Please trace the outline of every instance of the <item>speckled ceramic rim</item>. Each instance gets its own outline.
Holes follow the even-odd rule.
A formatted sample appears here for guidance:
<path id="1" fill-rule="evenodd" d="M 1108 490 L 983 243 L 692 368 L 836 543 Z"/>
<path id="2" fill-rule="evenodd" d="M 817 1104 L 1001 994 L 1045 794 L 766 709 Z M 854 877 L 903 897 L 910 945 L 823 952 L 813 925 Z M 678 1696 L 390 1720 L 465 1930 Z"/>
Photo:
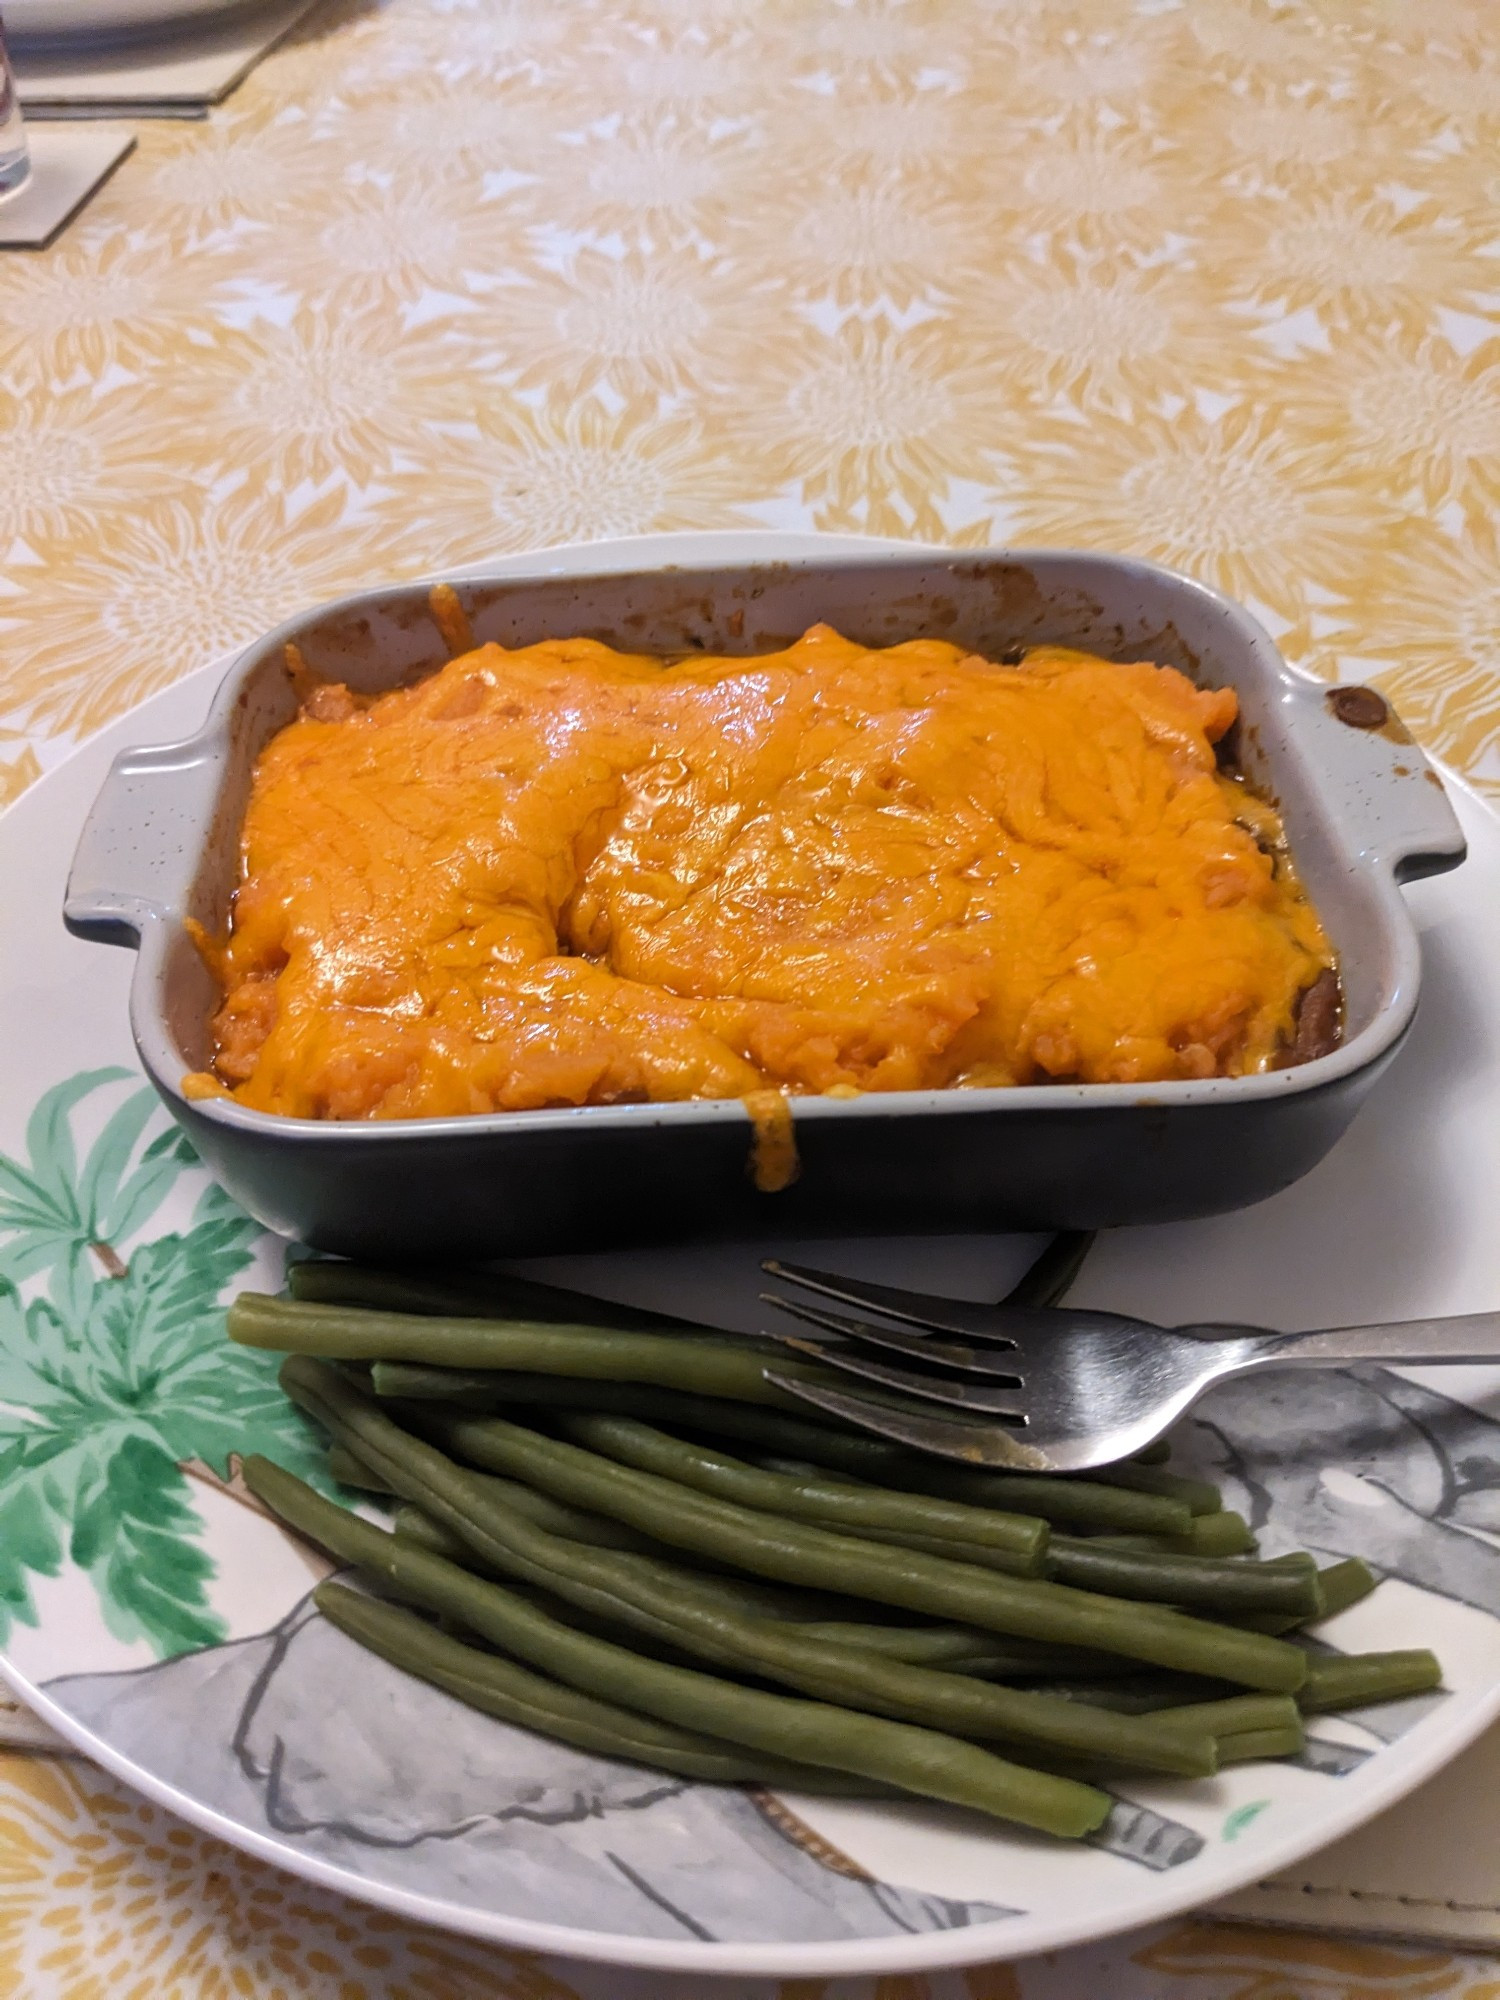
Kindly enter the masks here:
<path id="1" fill-rule="evenodd" d="M 851 1100 L 797 1097 L 796 1121 L 888 1120 L 918 1113 L 962 1119 L 1008 1111 L 1195 1106 L 1288 1098 L 1338 1082 L 1378 1060 L 1403 1036 L 1415 1012 L 1421 971 L 1416 937 L 1398 881 L 1455 865 L 1464 855 L 1463 836 L 1436 775 L 1399 725 L 1384 733 L 1350 728 L 1329 715 L 1326 684 L 1290 667 L 1250 613 L 1210 587 L 1138 559 L 1087 552 L 1031 549 L 963 552 L 899 544 L 832 542 L 828 556 L 809 555 L 807 537 L 786 537 L 797 553 L 780 557 L 781 536 L 682 535 L 540 554 L 531 561 L 469 570 L 466 581 L 509 586 L 559 577 L 629 577 L 668 569 L 677 574 L 783 565 L 787 571 L 867 574 L 882 594 L 899 595 L 904 578 L 939 563 L 1018 565 L 1042 577 L 1086 564 L 1120 583 L 1208 615 L 1221 634 L 1222 650 L 1247 660 L 1274 689 L 1280 740 L 1266 752 L 1273 771 L 1296 759 L 1345 866 L 1373 889 L 1388 965 L 1381 1004 L 1368 1024 L 1329 1054 L 1299 1067 L 1249 1077 L 1134 1084 L 1067 1084 L 872 1094 Z M 181 823 L 200 853 L 247 683 L 287 644 L 323 620 L 421 600 L 427 584 L 363 592 L 289 620 L 243 652 L 226 677 L 201 733 L 182 743 L 126 753 L 115 762 L 80 842 L 64 910 L 69 927 L 82 936 L 139 939 L 139 960 L 132 988 L 132 1026 L 143 1063 L 165 1096 L 179 1099 L 184 1057 L 157 1002 L 192 868 L 178 868 L 178 883 L 114 887 L 140 834 L 138 802 L 127 799 L 122 782 L 132 774 L 187 777 L 193 790 Z M 294 1140 L 300 1146 L 382 1146 L 526 1127 L 530 1132 L 744 1123 L 738 1100 L 585 1107 L 362 1123 L 292 1120 L 219 1099 L 195 1103 L 195 1113 L 230 1130 Z M 643 546 L 673 556 L 647 564 L 639 559 Z"/>

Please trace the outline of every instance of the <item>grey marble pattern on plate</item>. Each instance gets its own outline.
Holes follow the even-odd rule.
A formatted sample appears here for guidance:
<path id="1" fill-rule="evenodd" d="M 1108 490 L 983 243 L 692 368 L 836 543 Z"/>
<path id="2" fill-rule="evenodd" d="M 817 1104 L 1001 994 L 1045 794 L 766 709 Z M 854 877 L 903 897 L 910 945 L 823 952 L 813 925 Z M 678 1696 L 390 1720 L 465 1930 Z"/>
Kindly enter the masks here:
<path id="1" fill-rule="evenodd" d="M 572 1750 L 475 1712 L 363 1650 L 303 1604 L 272 1632 L 135 1671 L 57 1679 L 47 1693 L 112 1747 L 203 1803 L 300 1851 L 395 1887 L 543 1922 L 634 1936 L 756 1942 L 836 1940 L 957 1928 L 1014 1914 L 999 1905 L 951 1900 L 882 1883 L 818 1859 L 815 1841 L 796 1841 L 740 1789 L 696 1784 Z"/>

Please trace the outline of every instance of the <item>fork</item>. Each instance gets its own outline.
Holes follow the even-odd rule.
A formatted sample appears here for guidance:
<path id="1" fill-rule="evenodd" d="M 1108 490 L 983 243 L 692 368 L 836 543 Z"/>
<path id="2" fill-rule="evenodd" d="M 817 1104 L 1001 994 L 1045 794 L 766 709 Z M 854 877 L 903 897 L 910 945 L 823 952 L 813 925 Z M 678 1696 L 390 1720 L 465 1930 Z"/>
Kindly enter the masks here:
<path id="1" fill-rule="evenodd" d="M 979 1466 L 1042 1472 L 1080 1472 L 1131 1457 L 1163 1435 L 1213 1385 L 1260 1368 L 1369 1362 L 1417 1365 L 1500 1361 L 1500 1311 L 1287 1334 L 1251 1326 L 1209 1323 L 1168 1328 L 1122 1314 L 1068 1306 L 985 1305 L 877 1285 L 771 1260 L 762 1267 L 768 1274 L 812 1294 L 880 1317 L 880 1324 L 767 1291 L 761 1299 L 793 1317 L 840 1337 L 837 1342 L 767 1329 L 771 1339 L 876 1386 L 874 1392 L 850 1392 L 767 1368 L 766 1379 L 782 1390 L 865 1429 L 920 1450 Z M 924 1364 L 912 1369 L 879 1358 L 874 1348 Z"/>

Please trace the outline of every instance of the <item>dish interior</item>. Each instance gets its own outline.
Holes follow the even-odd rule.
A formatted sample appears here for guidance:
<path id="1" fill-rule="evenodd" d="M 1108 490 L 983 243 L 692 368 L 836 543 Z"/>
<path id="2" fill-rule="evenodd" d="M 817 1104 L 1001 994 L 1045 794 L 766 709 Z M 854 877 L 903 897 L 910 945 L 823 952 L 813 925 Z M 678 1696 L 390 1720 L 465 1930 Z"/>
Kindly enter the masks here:
<path id="1" fill-rule="evenodd" d="M 1200 685 L 1233 687 L 1241 715 L 1224 747 L 1225 761 L 1280 810 L 1299 871 L 1340 958 L 1347 1042 L 1372 1025 L 1389 993 L 1394 972 L 1374 878 L 1354 872 L 1306 760 L 1285 752 L 1286 709 L 1317 696 L 1298 684 L 1254 625 L 1218 599 L 1161 572 L 1104 558 L 1045 556 L 1026 561 L 923 562 L 656 572 L 635 575 L 478 582 L 459 589 L 475 640 L 516 648 L 564 633 L 589 636 L 620 650 L 674 656 L 713 652 L 746 657 L 780 649 L 820 620 L 873 648 L 936 635 L 995 660 L 1013 659 L 1035 645 L 1061 645 L 1120 661 L 1147 661 L 1175 667 Z M 284 666 L 284 641 L 292 636 L 311 672 L 369 696 L 438 672 L 450 656 L 422 586 L 412 586 L 339 605 L 299 621 L 253 650 L 220 703 L 222 777 L 211 825 L 184 910 L 213 934 L 223 933 L 238 870 L 238 839 L 256 759 L 267 741 L 297 715 L 298 700 Z M 172 1033 L 186 1070 L 206 1067 L 216 988 L 187 937 L 173 939 L 164 985 Z"/>

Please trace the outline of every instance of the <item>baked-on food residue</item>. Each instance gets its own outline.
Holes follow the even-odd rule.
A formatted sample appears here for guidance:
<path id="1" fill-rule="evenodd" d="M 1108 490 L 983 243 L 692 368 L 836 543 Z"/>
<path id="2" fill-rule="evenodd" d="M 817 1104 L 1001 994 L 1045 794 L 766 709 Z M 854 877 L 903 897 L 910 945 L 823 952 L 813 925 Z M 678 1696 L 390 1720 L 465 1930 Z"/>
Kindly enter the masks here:
<path id="1" fill-rule="evenodd" d="M 1329 946 L 1283 846 L 1276 812 L 1217 767 L 1215 747 L 1237 714 L 1232 692 L 1198 688 L 1174 670 L 1043 647 L 1002 666 L 934 638 L 871 651 L 819 625 L 779 654 L 663 663 L 580 638 L 466 651 L 423 683 L 368 700 L 299 678 L 303 712 L 264 749 L 243 826 L 243 868 L 227 939 L 199 941 L 224 993 L 214 1024 L 213 1073 L 187 1079 L 190 1095 L 228 1091 L 246 1106 L 313 1119 L 393 1118 L 622 1102 L 739 1097 L 760 1113 L 761 1152 L 783 1171 L 779 1096 L 1069 1080 L 1133 1083 L 1265 1071 L 1295 1054 L 1302 995 L 1331 988 Z"/>

